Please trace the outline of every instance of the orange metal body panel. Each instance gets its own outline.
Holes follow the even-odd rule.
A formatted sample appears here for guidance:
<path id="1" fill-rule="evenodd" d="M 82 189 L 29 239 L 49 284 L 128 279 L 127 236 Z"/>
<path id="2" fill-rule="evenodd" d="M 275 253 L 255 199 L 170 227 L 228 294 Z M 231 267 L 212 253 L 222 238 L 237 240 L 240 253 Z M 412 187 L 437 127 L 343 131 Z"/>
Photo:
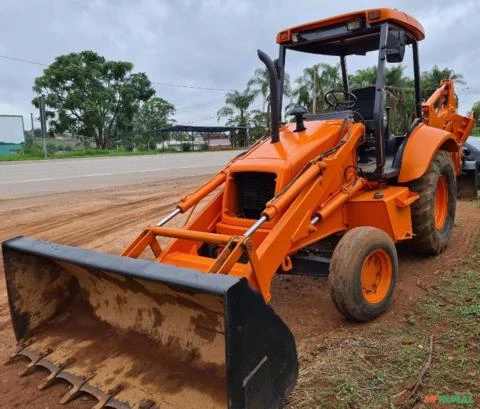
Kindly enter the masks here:
<path id="1" fill-rule="evenodd" d="M 387 21 L 397 24 L 413 34 L 418 41 L 425 39 L 425 34 L 423 26 L 414 18 L 405 13 L 398 10 L 386 8 L 380 8 L 378 9 L 369 9 L 343 14 L 328 18 L 300 25 L 292 27 L 282 31 L 277 34 L 277 43 L 281 44 L 283 43 L 290 42 L 292 33 L 297 32 L 302 32 L 306 31 L 348 22 L 355 19 L 363 17 L 368 24 L 375 24 Z"/>
<path id="2" fill-rule="evenodd" d="M 273 144 L 268 140 L 258 145 L 256 149 L 245 155 L 242 159 L 231 164 L 228 170 L 229 176 L 225 188 L 222 216 L 221 223 L 246 227 L 245 230 L 253 224 L 252 220 L 238 218 L 235 214 L 235 204 L 237 200 L 237 194 L 233 180 L 233 173 L 252 171 L 274 173 L 276 177 L 276 194 L 286 187 L 296 173 L 311 159 L 335 146 L 339 139 L 339 134 L 342 130 L 343 121 L 339 120 L 310 122 L 309 130 L 299 133 L 293 132 L 295 124 L 287 124 L 281 128 L 281 143 Z M 359 135 L 363 133 L 363 125 L 355 124 L 351 132 L 355 132 Z M 276 223 L 276 219 L 271 219 L 262 227 L 271 229 Z"/>
<path id="3" fill-rule="evenodd" d="M 381 189 L 373 191 L 366 191 L 361 193 L 348 201 L 346 207 L 346 211 L 349 229 L 361 226 L 369 226 L 376 227 L 386 232 L 392 239 L 395 242 L 412 238 L 412 228 L 410 204 L 418 198 L 418 195 L 411 193 L 407 187 L 392 186 Z M 379 198 L 375 198 L 377 194 Z"/>
<path id="4" fill-rule="evenodd" d="M 453 153 L 458 152 L 457 142 L 452 134 L 446 131 L 423 124 L 419 124 L 409 137 L 403 156 L 400 172 L 398 179 L 400 183 L 408 182 L 420 178 L 427 170 L 434 156 L 439 149 L 443 149 Z M 457 163 L 457 173 L 459 171 Z"/>

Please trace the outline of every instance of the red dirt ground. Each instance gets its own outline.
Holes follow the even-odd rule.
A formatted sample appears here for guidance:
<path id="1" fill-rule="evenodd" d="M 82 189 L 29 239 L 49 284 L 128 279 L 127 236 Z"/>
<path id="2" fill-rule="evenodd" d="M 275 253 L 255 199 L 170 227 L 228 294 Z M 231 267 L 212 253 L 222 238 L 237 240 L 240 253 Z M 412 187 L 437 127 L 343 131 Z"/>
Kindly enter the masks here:
<path id="1" fill-rule="evenodd" d="M 171 209 L 180 197 L 200 184 L 205 177 L 198 177 L 136 186 L 59 194 L 23 199 L 0 200 L 0 241 L 20 234 L 71 245 L 92 248 L 111 253 L 118 254 L 141 229 L 145 225 L 155 222 Z M 419 283 L 430 286 L 471 252 L 475 233 L 480 230 L 480 210 L 475 203 L 459 201 L 455 226 L 451 244 L 441 256 L 426 258 L 413 255 L 404 250 L 400 251 L 400 275 L 392 307 L 379 320 L 394 326 L 408 315 L 423 291 Z M 329 297 L 326 279 L 309 277 L 282 275 L 275 278 L 272 292 L 273 298 L 272 305 L 294 333 L 299 349 L 308 350 L 310 341 L 315 337 L 315 342 L 332 332 L 370 324 L 356 324 L 348 322 L 337 312 Z M 8 304 L 2 268 L 0 274 L 0 408 L 39 408 L 58 409 L 66 407 L 58 402 L 67 389 L 67 384 L 57 384 L 41 392 L 36 389 L 46 375 L 44 371 L 36 370 L 21 379 L 17 374 L 26 364 L 21 362 L 3 366 L 3 362 L 15 352 L 15 342 L 10 322 Z M 96 403 L 92 400 L 82 397 L 69 404 L 72 409 L 91 408 Z M 179 226 L 184 221 L 180 216 L 176 222 Z"/>

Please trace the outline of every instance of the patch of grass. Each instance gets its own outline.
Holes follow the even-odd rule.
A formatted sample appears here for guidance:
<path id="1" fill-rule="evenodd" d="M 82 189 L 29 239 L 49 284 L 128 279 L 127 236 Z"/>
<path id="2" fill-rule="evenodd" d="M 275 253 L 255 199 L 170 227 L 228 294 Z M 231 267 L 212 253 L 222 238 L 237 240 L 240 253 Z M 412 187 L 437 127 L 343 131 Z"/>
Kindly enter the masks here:
<path id="1" fill-rule="evenodd" d="M 169 149 L 133 151 L 129 151 L 118 149 L 109 150 L 89 149 L 82 149 L 84 150 L 79 150 L 64 152 L 59 152 L 52 154 L 48 154 L 48 159 L 55 159 L 76 158 L 98 156 L 98 157 L 103 156 L 111 157 L 116 156 L 125 156 L 148 155 L 164 153 L 172 153 L 179 152 L 174 149 Z M 44 160 L 43 152 L 27 152 L 25 153 L 20 153 L 16 155 L 8 156 L 0 156 L 0 161 L 12 161 L 35 160 Z"/>
<path id="2" fill-rule="evenodd" d="M 398 319 L 397 326 L 379 321 L 347 329 L 315 344 L 315 340 L 308 341 L 308 345 L 300 352 L 301 368 L 298 385 L 287 404 L 288 409 L 334 408 L 342 409 L 368 409 L 385 408 L 396 409 L 441 407 L 423 402 L 426 395 L 437 395 L 445 402 L 463 399 L 461 406 L 443 406 L 472 408 L 480 406 L 480 242 L 474 250 L 474 254 L 447 275 L 440 284 L 421 298 L 414 313 Z M 431 364 L 424 378 L 418 395 L 410 399 L 410 392 L 429 355 L 429 338 L 434 335 L 434 350 Z"/>

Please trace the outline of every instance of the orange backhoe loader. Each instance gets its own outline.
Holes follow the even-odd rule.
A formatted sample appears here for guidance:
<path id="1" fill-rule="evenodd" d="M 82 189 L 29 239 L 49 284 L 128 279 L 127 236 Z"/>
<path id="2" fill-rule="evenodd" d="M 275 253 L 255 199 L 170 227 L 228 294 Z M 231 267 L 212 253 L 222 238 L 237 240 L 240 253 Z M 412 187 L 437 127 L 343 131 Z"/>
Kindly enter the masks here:
<path id="1" fill-rule="evenodd" d="M 94 408 L 277 409 L 296 383 L 298 368 L 296 346 L 291 332 L 270 306 L 272 279 L 279 272 L 327 273 L 333 302 L 348 319 L 370 321 L 386 310 L 392 299 L 398 269 L 396 243 L 408 240 L 415 251 L 436 255 L 446 248 L 454 225 L 457 181 L 462 165 L 462 145 L 473 127 L 473 119 L 458 115 L 453 81 L 442 81 L 438 90 L 423 104 L 421 98 L 418 44 L 425 36 L 421 24 L 401 11 L 386 9 L 371 9 L 338 16 L 287 29 L 278 34 L 279 56 L 274 62 L 262 51 L 257 52 L 270 77 L 271 118 L 268 133 L 197 190 L 180 200 L 175 210 L 156 225 L 145 228 L 120 257 L 19 236 L 3 242 L 3 257 L 12 321 L 19 348 L 13 359 L 26 358 L 30 361 L 24 373 L 40 365 L 51 373 L 39 387 L 44 389 L 60 378 L 73 385 L 61 401 L 65 403 L 84 392 L 99 400 Z M 281 124 L 282 101 L 287 51 L 339 57 L 344 87 L 324 94 L 329 112 L 310 114 L 301 105 L 291 108 L 292 123 Z M 386 64 L 403 62 L 406 47 L 412 50 L 416 103 L 411 126 L 404 135 L 390 133 L 385 103 L 386 95 L 385 74 Z M 378 52 L 376 84 L 351 90 L 348 81 L 347 56 Z M 183 228 L 165 227 L 171 219 L 192 209 L 205 198 L 198 210 Z M 330 257 L 320 257 L 317 250 L 332 242 L 336 244 Z M 158 237 L 172 238 L 167 246 L 160 246 Z"/>

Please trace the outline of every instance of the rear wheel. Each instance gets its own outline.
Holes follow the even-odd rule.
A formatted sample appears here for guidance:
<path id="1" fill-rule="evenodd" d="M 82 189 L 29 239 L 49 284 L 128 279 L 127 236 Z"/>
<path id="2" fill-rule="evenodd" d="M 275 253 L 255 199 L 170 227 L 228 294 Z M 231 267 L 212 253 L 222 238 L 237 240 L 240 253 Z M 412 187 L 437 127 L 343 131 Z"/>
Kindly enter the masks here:
<path id="1" fill-rule="evenodd" d="M 391 301 L 397 277 L 398 265 L 397 253 L 393 242 L 385 232 L 377 228 L 371 227 L 359 227 L 351 230 L 346 233 L 335 248 L 330 266 L 329 279 L 331 297 L 340 312 L 350 319 L 361 321 L 368 321 L 375 318 L 386 310 Z"/>
<path id="2" fill-rule="evenodd" d="M 444 151 L 439 151 L 435 156 L 428 170 L 421 178 L 409 184 L 409 188 L 421 196 L 412 206 L 412 224 L 414 236 L 411 242 L 411 247 L 415 252 L 435 255 L 441 253 L 447 246 L 449 242 L 455 219 L 456 197 L 457 188 L 456 183 L 456 178 L 451 160 L 449 154 Z"/>

